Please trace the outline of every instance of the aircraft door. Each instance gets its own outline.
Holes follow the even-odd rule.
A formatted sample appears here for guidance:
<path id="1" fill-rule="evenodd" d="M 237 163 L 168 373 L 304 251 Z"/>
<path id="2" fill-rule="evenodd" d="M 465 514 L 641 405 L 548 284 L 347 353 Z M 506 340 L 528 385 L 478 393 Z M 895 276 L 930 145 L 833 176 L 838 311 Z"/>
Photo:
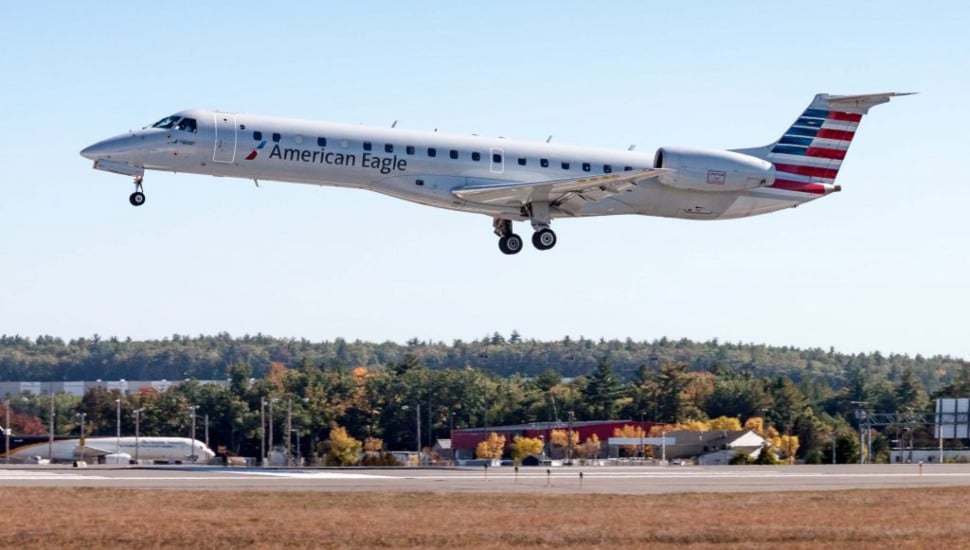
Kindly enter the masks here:
<path id="1" fill-rule="evenodd" d="M 237 129 L 235 121 L 235 115 L 228 113 L 214 113 L 214 119 L 215 123 L 214 128 L 215 133 L 214 144 L 213 162 L 228 163 L 234 162 L 237 140 Z"/>
<path id="2" fill-rule="evenodd" d="M 492 148 L 490 151 L 491 156 L 490 161 L 490 170 L 492 173 L 501 174 L 504 172 L 504 153 L 502 148 Z"/>

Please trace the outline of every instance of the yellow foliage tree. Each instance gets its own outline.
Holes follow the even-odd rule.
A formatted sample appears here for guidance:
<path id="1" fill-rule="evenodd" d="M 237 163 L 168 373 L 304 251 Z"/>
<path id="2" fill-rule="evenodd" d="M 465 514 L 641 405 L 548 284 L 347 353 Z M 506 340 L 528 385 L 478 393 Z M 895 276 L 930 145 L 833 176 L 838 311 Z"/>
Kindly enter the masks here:
<path id="1" fill-rule="evenodd" d="M 740 431 L 742 428 L 739 418 L 722 416 L 721 417 L 715 418 L 711 420 L 707 423 L 711 431 L 717 430 L 730 431 Z"/>
<path id="2" fill-rule="evenodd" d="M 757 434 L 763 436 L 764 430 L 764 419 L 761 417 L 751 417 L 746 420 L 744 425 L 744 429 L 751 430 Z"/>
<path id="3" fill-rule="evenodd" d="M 327 465 L 349 466 L 356 465 L 359 461 L 362 448 L 362 443 L 348 434 L 345 428 L 336 425 L 330 432 L 329 449 L 326 456 Z"/>
<path id="4" fill-rule="evenodd" d="M 512 458 L 518 463 L 525 457 L 535 454 L 541 454 L 543 449 L 543 441 L 538 438 L 529 438 L 516 435 L 510 445 L 510 450 Z"/>
<path id="5" fill-rule="evenodd" d="M 503 453 L 506 440 L 504 436 L 491 432 L 487 439 L 478 443 L 476 447 L 476 457 L 480 459 L 500 459 Z"/>
<path id="6" fill-rule="evenodd" d="M 601 444 L 600 440 L 596 434 L 591 434 L 579 448 L 579 453 L 583 458 L 590 459 L 595 458 L 601 450 Z"/>
<path id="7" fill-rule="evenodd" d="M 790 464 L 794 463 L 795 457 L 799 447 L 799 439 L 797 435 L 781 435 L 774 438 L 771 442 L 771 448 L 784 457 L 786 461 Z"/>
<path id="8" fill-rule="evenodd" d="M 625 425 L 619 428 L 614 428 L 613 437 L 631 438 L 642 438 L 646 436 L 645 431 L 639 426 L 629 425 Z M 620 450 L 624 453 L 625 456 L 638 456 L 641 447 L 636 443 L 635 445 L 624 445 L 620 446 Z"/>
<path id="9" fill-rule="evenodd" d="M 570 432 L 564 429 L 553 429 L 550 434 L 550 442 L 555 448 L 564 449 L 567 447 L 574 449 L 579 445 L 579 435 L 577 431 Z"/>

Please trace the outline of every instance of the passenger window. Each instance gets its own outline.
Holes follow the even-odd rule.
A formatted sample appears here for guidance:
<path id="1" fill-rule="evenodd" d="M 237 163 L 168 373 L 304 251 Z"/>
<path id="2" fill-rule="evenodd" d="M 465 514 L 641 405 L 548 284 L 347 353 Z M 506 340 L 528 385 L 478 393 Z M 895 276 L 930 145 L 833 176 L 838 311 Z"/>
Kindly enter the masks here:
<path id="1" fill-rule="evenodd" d="M 570 166 L 570 164 L 569 162 L 563 161 L 561 164 L 562 169 L 565 170 L 569 170 Z"/>
<path id="2" fill-rule="evenodd" d="M 497 164 L 502 163 L 502 155 L 497 153 L 493 153 L 492 156 L 492 162 Z"/>
<path id="3" fill-rule="evenodd" d="M 436 149 L 434 148 L 428 148 L 427 153 L 429 157 L 436 157 Z"/>
<path id="4" fill-rule="evenodd" d="M 177 129 L 183 131 L 188 131 L 194 133 L 197 131 L 197 127 L 196 120 L 192 118 L 184 118 L 177 124 Z"/>
<path id="5" fill-rule="evenodd" d="M 544 168 L 547 168 L 549 165 L 549 160 L 545 158 L 541 158 L 540 161 L 540 166 Z"/>
<path id="6" fill-rule="evenodd" d="M 612 173 L 613 170 L 611 165 L 607 164 L 603 166 L 603 169 L 604 173 Z"/>
<path id="7" fill-rule="evenodd" d="M 254 131 L 253 133 L 253 137 L 254 141 L 262 141 L 262 132 L 260 131 Z"/>
<path id="8" fill-rule="evenodd" d="M 459 157 L 459 152 L 456 150 L 450 150 L 449 155 L 451 159 L 458 159 Z"/>
<path id="9" fill-rule="evenodd" d="M 392 144 L 385 144 L 384 149 L 386 153 L 393 153 L 394 147 Z"/>
<path id="10" fill-rule="evenodd" d="M 371 151 L 372 149 L 372 142 L 366 141 L 364 142 L 363 143 L 363 150 L 367 151 Z"/>
<path id="11" fill-rule="evenodd" d="M 406 146 L 406 153 L 409 155 L 414 155 L 415 153 L 415 147 L 410 145 Z"/>
<path id="12" fill-rule="evenodd" d="M 277 143 L 280 142 L 281 138 L 281 134 L 279 133 L 273 133 L 272 136 L 272 141 Z"/>
<path id="13" fill-rule="evenodd" d="M 318 137 L 317 139 L 317 143 L 319 147 L 326 147 L 327 143 L 327 139 L 324 137 Z"/>
<path id="14" fill-rule="evenodd" d="M 527 163 L 527 159 L 521 157 L 517 159 L 519 165 L 521 166 L 525 166 Z"/>
<path id="15" fill-rule="evenodd" d="M 471 155 L 472 160 L 478 162 L 476 161 L 480 161 L 481 157 L 480 153 L 478 152 L 473 152 Z"/>
<path id="16" fill-rule="evenodd" d="M 583 162 L 585 163 L 582 163 L 582 170 L 585 172 L 590 172 L 591 170 L 591 164 L 587 162 Z"/>

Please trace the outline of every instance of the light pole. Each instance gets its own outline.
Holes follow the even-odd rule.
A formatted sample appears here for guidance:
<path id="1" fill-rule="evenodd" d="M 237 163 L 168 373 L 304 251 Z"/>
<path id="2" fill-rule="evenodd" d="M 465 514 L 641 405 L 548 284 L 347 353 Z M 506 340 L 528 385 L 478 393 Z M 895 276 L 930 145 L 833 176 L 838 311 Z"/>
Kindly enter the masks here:
<path id="1" fill-rule="evenodd" d="M 641 464 L 645 463 L 645 456 L 644 435 L 644 431 L 643 427 L 644 421 L 644 414 L 642 410 L 640 414 L 641 418 L 641 423 L 639 427 L 640 439 L 640 452 Z"/>
<path id="2" fill-rule="evenodd" d="M 287 462 L 289 463 L 292 457 L 292 398 L 289 398 L 287 402 L 287 419 L 286 423 L 287 429 L 287 445 L 286 449 L 287 455 Z"/>
<path id="3" fill-rule="evenodd" d="M 10 401 L 8 398 L 5 402 L 6 415 L 5 430 L 5 463 L 9 464 L 10 458 Z"/>
<path id="4" fill-rule="evenodd" d="M 120 437 L 121 439 L 121 402 L 120 398 L 115 400 L 116 406 L 116 453 L 120 454 L 121 450 Z"/>
<path id="5" fill-rule="evenodd" d="M 261 397 L 260 406 L 260 419 L 261 425 L 260 429 L 261 445 L 260 451 L 261 457 L 261 465 L 265 467 L 266 465 L 265 424 L 265 411 L 266 403 L 265 398 Z"/>
<path id="6" fill-rule="evenodd" d="M 196 448 L 196 412 L 199 407 L 198 405 L 191 405 L 189 408 L 191 412 L 191 442 L 190 440 L 191 450 L 190 460 L 193 464 L 197 461 Z"/>
<path id="7" fill-rule="evenodd" d="M 81 436 L 80 439 L 81 457 L 81 462 L 85 462 L 85 425 L 87 413 L 85 412 L 79 412 L 74 415 L 80 419 Z"/>
<path id="8" fill-rule="evenodd" d="M 292 430 L 296 435 L 296 466 L 301 468 L 302 464 L 300 437 L 299 428 L 295 428 Z"/>
<path id="9" fill-rule="evenodd" d="M 273 425 L 274 421 L 273 408 L 273 404 L 278 398 L 273 398 L 268 400 L 268 443 L 267 456 L 270 457 L 272 456 L 273 444 Z"/>
<path id="10" fill-rule="evenodd" d="M 49 386 L 50 392 L 50 404 L 49 427 L 48 458 L 49 461 L 53 461 L 53 450 L 55 415 L 55 403 L 53 389 L 53 382 L 51 382 Z"/>
<path id="11" fill-rule="evenodd" d="M 416 406 L 416 428 L 417 452 L 420 459 L 421 445 L 421 406 L 419 401 Z"/>
<path id="12" fill-rule="evenodd" d="M 140 445 L 139 441 L 140 433 L 140 423 L 141 413 L 146 409 L 140 408 L 133 411 L 132 415 L 133 414 L 135 422 L 135 464 L 139 464 L 139 455 Z"/>

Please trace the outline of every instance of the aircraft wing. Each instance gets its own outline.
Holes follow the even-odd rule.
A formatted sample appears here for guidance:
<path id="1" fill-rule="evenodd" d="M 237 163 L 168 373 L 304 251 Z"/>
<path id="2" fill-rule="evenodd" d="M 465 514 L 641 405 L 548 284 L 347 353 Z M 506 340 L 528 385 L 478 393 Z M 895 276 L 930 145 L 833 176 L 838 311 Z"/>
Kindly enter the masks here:
<path id="1" fill-rule="evenodd" d="M 596 202 L 606 197 L 614 195 L 634 186 L 640 181 L 651 179 L 670 170 L 661 168 L 645 168 L 638 170 L 588 176 L 559 180 L 519 183 L 505 183 L 465 186 L 451 190 L 454 195 L 469 202 L 500 206 L 521 206 L 534 202 L 547 202 L 553 207 L 569 212 L 577 210 L 586 202 Z"/>
<path id="2" fill-rule="evenodd" d="M 89 445 L 78 445 L 73 451 L 74 456 L 79 456 L 92 457 L 102 456 L 114 453 L 115 451 L 105 449 Z"/>

